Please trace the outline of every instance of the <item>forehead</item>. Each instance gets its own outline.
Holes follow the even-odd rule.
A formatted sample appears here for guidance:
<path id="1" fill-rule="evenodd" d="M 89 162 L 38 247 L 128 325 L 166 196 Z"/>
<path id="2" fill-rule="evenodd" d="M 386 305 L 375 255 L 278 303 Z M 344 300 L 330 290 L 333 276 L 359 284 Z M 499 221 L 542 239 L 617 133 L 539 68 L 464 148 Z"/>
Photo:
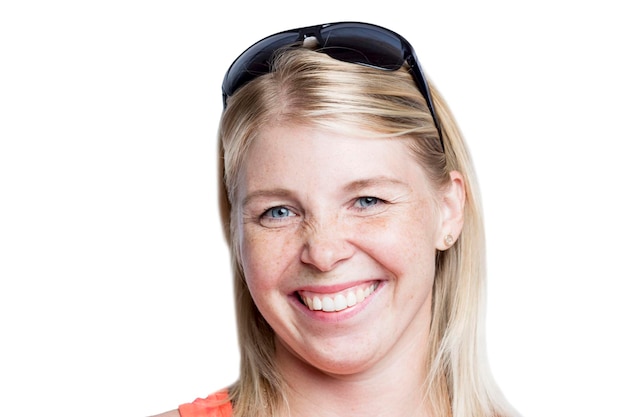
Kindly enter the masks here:
<path id="1" fill-rule="evenodd" d="M 247 150 L 238 178 L 238 184 L 242 191 L 267 187 L 291 187 L 295 188 L 309 186 L 324 187 L 371 178 L 384 177 L 412 184 L 417 187 L 427 186 L 426 178 L 409 145 L 410 138 L 389 138 L 373 137 L 357 130 L 337 133 L 318 128 L 296 125 L 277 125 L 263 128 Z"/>

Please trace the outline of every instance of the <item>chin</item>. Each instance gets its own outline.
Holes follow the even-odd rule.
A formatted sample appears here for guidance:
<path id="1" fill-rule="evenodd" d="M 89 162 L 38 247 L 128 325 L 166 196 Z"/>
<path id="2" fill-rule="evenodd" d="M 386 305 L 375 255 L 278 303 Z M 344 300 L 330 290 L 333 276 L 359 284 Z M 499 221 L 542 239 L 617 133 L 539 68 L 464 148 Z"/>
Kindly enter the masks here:
<path id="1" fill-rule="evenodd" d="M 310 370 L 314 372 L 317 371 L 327 375 L 342 376 L 346 376 L 358 374 L 365 372 L 373 367 L 375 363 L 379 362 L 381 358 L 376 358 L 375 354 L 363 352 L 356 352 L 353 350 L 347 350 L 343 349 L 342 351 L 308 352 L 307 357 L 298 358 L 303 361 Z"/>

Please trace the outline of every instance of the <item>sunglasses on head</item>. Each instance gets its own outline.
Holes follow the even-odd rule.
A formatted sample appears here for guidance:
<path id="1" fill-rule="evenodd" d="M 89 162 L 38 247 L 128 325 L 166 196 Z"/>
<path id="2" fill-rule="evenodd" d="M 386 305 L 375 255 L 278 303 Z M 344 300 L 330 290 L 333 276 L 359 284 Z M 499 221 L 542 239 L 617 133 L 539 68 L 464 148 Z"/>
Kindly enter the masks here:
<path id="1" fill-rule="evenodd" d="M 431 114 L 438 132 L 442 150 L 444 145 L 439 122 L 435 112 L 427 81 L 425 77 L 413 48 L 406 39 L 392 31 L 376 25 L 356 22 L 338 22 L 283 31 L 267 37 L 254 44 L 246 50 L 232 63 L 225 76 L 222 87 L 223 98 L 225 109 L 227 97 L 231 95 L 246 83 L 270 71 L 270 63 L 275 52 L 282 48 L 303 44 L 306 39 L 313 38 L 317 41 L 319 47 L 318 51 L 326 54 L 335 59 L 345 62 L 363 65 L 383 70 L 394 71 L 400 69 L 406 61 L 418 89 L 424 98 Z"/>

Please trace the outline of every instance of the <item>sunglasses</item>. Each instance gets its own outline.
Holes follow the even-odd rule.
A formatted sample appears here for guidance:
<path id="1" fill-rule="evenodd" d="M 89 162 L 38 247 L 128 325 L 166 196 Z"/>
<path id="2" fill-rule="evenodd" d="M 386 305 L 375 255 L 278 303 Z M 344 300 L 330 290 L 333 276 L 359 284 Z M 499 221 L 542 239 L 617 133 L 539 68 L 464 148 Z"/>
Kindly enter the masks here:
<path id="1" fill-rule="evenodd" d="M 413 48 L 407 40 L 395 32 L 376 25 L 357 22 L 338 22 L 283 31 L 267 37 L 250 46 L 232 63 L 225 76 L 222 87 L 224 107 L 225 109 L 227 97 L 231 95 L 246 83 L 270 71 L 270 63 L 275 52 L 282 48 L 303 44 L 307 38 L 315 37 L 320 47 L 317 51 L 324 53 L 340 61 L 363 65 L 383 70 L 394 71 L 400 69 L 406 62 L 417 87 L 426 102 L 438 132 L 443 152 L 444 148 L 440 125 L 435 112 L 427 81 Z"/>

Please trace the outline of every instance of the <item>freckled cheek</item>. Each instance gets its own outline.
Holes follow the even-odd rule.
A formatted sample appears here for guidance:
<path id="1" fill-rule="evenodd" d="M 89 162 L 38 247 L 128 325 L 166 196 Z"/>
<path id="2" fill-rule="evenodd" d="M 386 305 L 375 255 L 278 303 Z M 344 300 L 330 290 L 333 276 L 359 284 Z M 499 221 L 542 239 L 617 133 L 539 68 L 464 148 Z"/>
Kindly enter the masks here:
<path id="1" fill-rule="evenodd" d="M 407 268 L 427 268 L 433 264 L 435 251 L 433 243 L 433 233 L 431 224 L 425 221 L 413 220 L 417 217 L 406 216 L 395 218 L 403 220 L 387 222 L 383 228 L 378 229 L 376 233 L 367 233 L 370 237 L 368 246 L 372 249 L 370 253 L 375 254 L 379 261 L 390 269 L 399 273 Z"/>
<path id="2" fill-rule="evenodd" d="M 245 277 L 251 291 L 275 289 L 278 285 L 282 276 L 295 255 L 293 248 L 282 239 L 270 232 L 269 234 L 245 233 L 244 231 L 241 248 L 242 264 Z"/>
<path id="3" fill-rule="evenodd" d="M 394 267 L 406 268 L 405 264 L 421 263 L 425 254 L 424 245 L 419 236 L 412 236 L 403 231 L 399 231 L 393 237 L 389 234 L 383 237 L 378 243 L 378 250 L 376 251 L 382 259 L 379 260 L 391 269 Z"/>

